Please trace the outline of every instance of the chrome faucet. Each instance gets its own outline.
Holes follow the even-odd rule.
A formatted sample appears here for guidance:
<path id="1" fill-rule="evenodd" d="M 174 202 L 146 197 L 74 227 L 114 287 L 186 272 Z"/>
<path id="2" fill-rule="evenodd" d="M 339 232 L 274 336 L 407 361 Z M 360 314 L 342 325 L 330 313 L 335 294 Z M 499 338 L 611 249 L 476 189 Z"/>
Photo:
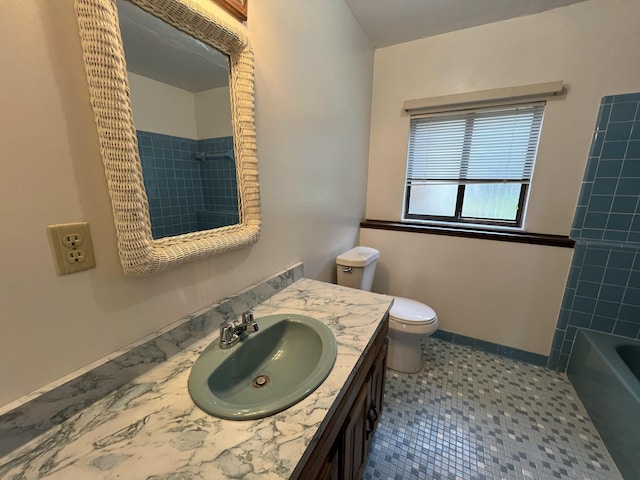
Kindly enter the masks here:
<path id="1" fill-rule="evenodd" d="M 242 314 L 242 320 L 236 320 L 231 322 L 227 321 L 220 325 L 220 348 L 224 349 L 229 348 L 237 343 L 242 338 L 242 334 L 246 332 L 247 333 L 257 332 L 259 329 L 258 325 L 254 320 L 253 313 L 247 311 Z"/>

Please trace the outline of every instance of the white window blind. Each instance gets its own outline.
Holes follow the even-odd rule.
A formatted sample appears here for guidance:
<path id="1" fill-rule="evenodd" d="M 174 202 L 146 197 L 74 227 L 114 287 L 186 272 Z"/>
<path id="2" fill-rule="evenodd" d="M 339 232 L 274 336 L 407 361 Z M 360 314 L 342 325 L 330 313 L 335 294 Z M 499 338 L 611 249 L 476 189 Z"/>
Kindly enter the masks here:
<path id="1" fill-rule="evenodd" d="M 510 183 L 528 184 L 531 179 L 545 103 L 539 102 L 534 104 L 488 108 L 443 114 L 425 115 L 415 115 L 411 117 L 407 172 L 407 186 L 435 184 Z"/>

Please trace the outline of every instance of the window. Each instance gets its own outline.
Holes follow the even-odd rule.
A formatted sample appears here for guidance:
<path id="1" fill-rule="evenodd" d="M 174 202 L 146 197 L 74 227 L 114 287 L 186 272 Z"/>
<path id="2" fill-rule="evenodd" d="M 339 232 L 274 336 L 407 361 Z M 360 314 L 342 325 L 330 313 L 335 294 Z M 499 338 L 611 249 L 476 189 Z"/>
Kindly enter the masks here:
<path id="1" fill-rule="evenodd" d="M 543 103 L 495 107 L 436 114 L 411 116 L 407 169 L 404 220 L 423 220 L 521 227 L 523 220 L 523 214 L 536 154 L 544 107 Z"/>

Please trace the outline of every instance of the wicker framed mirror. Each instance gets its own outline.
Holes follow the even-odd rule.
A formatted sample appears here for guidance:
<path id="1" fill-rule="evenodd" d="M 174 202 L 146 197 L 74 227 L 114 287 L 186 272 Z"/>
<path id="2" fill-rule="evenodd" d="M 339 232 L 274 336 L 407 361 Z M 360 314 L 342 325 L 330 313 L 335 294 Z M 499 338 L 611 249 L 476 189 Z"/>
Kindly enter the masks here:
<path id="1" fill-rule="evenodd" d="M 161 271 L 171 266 L 205 256 L 222 253 L 255 243 L 259 239 L 261 228 L 261 217 L 254 115 L 254 73 L 253 53 L 246 35 L 238 28 L 217 17 L 215 13 L 190 0 L 129 0 L 134 4 L 171 25 L 229 56 L 230 72 L 229 82 L 240 223 L 229 226 L 157 239 L 152 238 L 149 206 L 142 175 L 142 170 L 132 113 L 129 86 L 115 0 L 74 0 L 79 27 L 90 97 L 96 123 L 100 146 L 114 217 L 121 263 L 127 275 L 145 275 Z"/>

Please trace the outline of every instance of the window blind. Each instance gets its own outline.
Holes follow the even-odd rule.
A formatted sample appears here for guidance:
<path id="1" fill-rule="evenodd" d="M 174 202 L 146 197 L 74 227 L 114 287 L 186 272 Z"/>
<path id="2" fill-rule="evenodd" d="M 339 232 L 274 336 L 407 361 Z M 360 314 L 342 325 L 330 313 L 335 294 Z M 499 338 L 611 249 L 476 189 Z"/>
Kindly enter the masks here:
<path id="1" fill-rule="evenodd" d="M 530 183 L 545 103 L 539 103 L 478 109 L 452 113 L 429 115 L 415 115 L 411 117 L 407 170 L 407 185 L 486 183 Z"/>

